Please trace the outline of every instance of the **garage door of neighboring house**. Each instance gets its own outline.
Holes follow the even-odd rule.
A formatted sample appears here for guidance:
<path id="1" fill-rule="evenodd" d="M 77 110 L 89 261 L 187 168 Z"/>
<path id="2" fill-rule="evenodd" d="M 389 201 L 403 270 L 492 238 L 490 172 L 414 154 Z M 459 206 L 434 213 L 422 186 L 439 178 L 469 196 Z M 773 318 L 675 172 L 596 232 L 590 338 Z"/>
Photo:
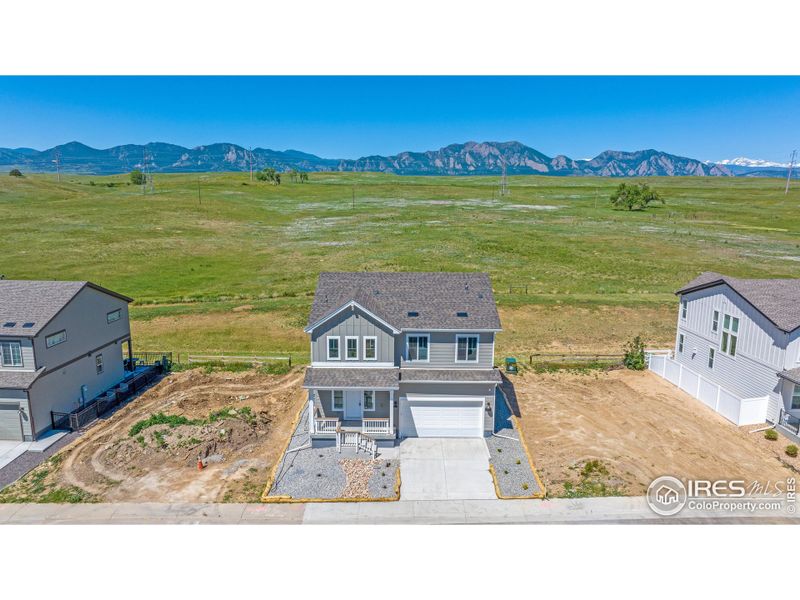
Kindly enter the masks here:
<path id="1" fill-rule="evenodd" d="M 467 438 L 483 436 L 484 397 L 463 397 L 443 399 L 418 395 L 408 396 L 401 403 L 401 412 L 400 416 L 401 436 L 406 437 L 456 437 Z"/>
<path id="2" fill-rule="evenodd" d="M 16 440 L 23 441 L 22 424 L 19 409 L 19 404 L 0 404 L 0 440 Z"/>

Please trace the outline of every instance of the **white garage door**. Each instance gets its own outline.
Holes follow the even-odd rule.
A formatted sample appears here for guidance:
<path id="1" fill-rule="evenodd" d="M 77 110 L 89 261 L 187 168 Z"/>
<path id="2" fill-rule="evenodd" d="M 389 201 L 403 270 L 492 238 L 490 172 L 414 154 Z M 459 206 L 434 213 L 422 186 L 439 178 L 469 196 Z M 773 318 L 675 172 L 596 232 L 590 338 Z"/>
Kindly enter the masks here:
<path id="1" fill-rule="evenodd" d="M 19 409 L 19 404 L 0 404 L 0 440 L 14 440 L 23 441 Z"/>
<path id="2" fill-rule="evenodd" d="M 416 397 L 404 399 L 401 404 L 400 422 L 401 426 L 401 436 L 407 437 L 483 437 L 483 425 L 484 397 L 471 397 L 455 398 L 444 400 L 433 397 Z"/>

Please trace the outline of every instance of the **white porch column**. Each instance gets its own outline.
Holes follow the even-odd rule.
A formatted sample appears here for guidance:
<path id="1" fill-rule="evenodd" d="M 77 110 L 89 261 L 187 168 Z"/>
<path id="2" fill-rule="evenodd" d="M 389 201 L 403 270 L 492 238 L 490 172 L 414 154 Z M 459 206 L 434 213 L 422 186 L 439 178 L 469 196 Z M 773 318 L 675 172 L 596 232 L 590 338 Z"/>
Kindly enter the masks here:
<path id="1" fill-rule="evenodd" d="M 394 423 L 394 390 L 390 390 L 389 414 L 389 425 L 390 431 L 393 431 Z"/>
<path id="2" fill-rule="evenodd" d="M 315 433 L 314 407 L 313 394 L 313 390 L 309 390 L 308 411 L 308 427 L 309 433 Z"/>

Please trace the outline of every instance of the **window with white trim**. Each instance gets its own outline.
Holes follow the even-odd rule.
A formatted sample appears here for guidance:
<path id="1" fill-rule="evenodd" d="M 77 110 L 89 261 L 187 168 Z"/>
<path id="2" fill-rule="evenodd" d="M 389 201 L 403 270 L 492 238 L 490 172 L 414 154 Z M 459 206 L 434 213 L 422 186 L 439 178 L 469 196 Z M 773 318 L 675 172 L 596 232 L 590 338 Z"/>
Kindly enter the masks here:
<path id="1" fill-rule="evenodd" d="M 332 410 L 336 411 L 340 411 L 344 410 L 344 392 L 341 390 L 332 390 Z"/>
<path id="2" fill-rule="evenodd" d="M 107 323 L 110 324 L 119 320 L 120 320 L 121 316 L 121 309 L 117 309 L 108 313 L 107 314 Z"/>
<path id="3" fill-rule="evenodd" d="M 359 338 L 356 336 L 346 336 L 346 357 L 345 355 L 346 360 L 358 360 L 359 356 L 358 348 L 358 344 Z"/>
<path id="4" fill-rule="evenodd" d="M 709 369 L 713 369 L 714 365 L 715 351 L 716 350 L 712 347 L 709 348 L 708 363 L 708 367 Z"/>
<path id="5" fill-rule="evenodd" d="M 686 320 L 688 312 L 687 302 L 683 299 L 681 302 L 681 319 Z"/>
<path id="6" fill-rule="evenodd" d="M 0 343 L 0 358 L 4 367 L 22 367 L 23 365 L 21 350 L 21 343 L 18 341 L 4 341 Z"/>
<path id="7" fill-rule="evenodd" d="M 377 336 L 364 336 L 364 360 L 377 360 Z"/>
<path id="8" fill-rule="evenodd" d="M 103 373 L 104 368 L 103 361 L 103 357 L 102 353 L 98 353 L 95 358 L 96 366 L 96 372 L 98 375 Z"/>
<path id="9" fill-rule="evenodd" d="M 456 362 L 477 362 L 478 360 L 479 335 L 456 335 Z"/>
<path id="10" fill-rule="evenodd" d="M 794 386 L 791 402 L 791 406 L 790 404 L 792 410 L 800 410 L 800 385 L 796 384 Z"/>
<path id="11" fill-rule="evenodd" d="M 683 353 L 684 345 L 684 334 L 680 333 L 678 337 L 678 352 Z"/>
<path id="12" fill-rule="evenodd" d="M 406 361 L 414 361 L 429 362 L 429 337 L 428 333 L 423 335 L 407 335 L 406 352 Z"/>
<path id="13" fill-rule="evenodd" d="M 735 357 L 737 348 L 738 341 L 739 319 L 728 314 L 724 314 L 723 320 L 722 335 L 720 349 L 723 353 L 730 355 L 731 357 Z"/>
<path id="14" fill-rule="evenodd" d="M 718 332 L 719 326 L 719 316 L 720 314 L 718 310 L 714 310 L 713 312 L 712 325 L 712 332 Z"/>
<path id="15" fill-rule="evenodd" d="M 331 336 L 327 338 L 327 360 L 340 360 L 340 346 L 339 348 L 340 339 L 339 337 Z"/>
<path id="16" fill-rule="evenodd" d="M 363 393 L 363 411 L 375 411 L 375 392 L 371 390 L 365 390 Z"/>
<path id="17" fill-rule="evenodd" d="M 47 349 L 53 347 L 66 341 L 67 338 L 65 329 L 50 335 L 45 338 L 46 345 Z"/>

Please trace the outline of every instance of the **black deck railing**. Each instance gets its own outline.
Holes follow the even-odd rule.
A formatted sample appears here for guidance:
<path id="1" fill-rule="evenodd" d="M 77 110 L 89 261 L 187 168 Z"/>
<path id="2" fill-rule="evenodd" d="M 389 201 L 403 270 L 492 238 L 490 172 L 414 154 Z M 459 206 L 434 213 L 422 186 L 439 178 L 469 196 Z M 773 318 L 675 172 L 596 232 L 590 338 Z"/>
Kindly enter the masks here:
<path id="1" fill-rule="evenodd" d="M 797 417 L 788 413 L 783 409 L 781 409 L 780 414 L 779 420 L 779 424 L 791 431 L 794 431 L 796 435 L 800 436 L 800 418 Z"/>
<path id="2" fill-rule="evenodd" d="M 155 366 L 161 368 L 165 371 L 169 371 L 173 363 L 173 356 L 172 352 L 134 352 L 132 356 L 132 362 L 126 357 L 124 361 L 126 371 L 132 371 L 139 367 Z"/>

